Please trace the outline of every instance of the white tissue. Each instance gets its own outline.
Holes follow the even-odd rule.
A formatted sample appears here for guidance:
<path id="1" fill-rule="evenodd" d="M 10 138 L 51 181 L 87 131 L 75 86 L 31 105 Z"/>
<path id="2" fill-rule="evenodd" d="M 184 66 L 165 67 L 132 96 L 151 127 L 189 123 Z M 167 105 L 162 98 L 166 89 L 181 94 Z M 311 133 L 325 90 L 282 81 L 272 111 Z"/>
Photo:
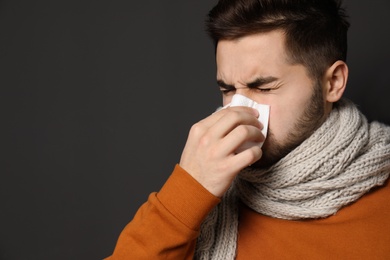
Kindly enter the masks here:
<path id="1" fill-rule="evenodd" d="M 250 107 L 255 109 L 259 111 L 259 116 L 258 120 L 262 123 L 263 127 L 262 132 L 265 138 L 267 136 L 268 126 L 269 116 L 270 106 L 268 105 L 256 103 L 256 102 L 244 96 L 239 94 L 234 94 L 230 103 L 222 108 L 238 106 L 243 106 Z M 260 147 L 264 144 L 262 143 L 249 142 L 245 143 L 237 149 L 237 153 L 255 145 L 259 145 Z"/>

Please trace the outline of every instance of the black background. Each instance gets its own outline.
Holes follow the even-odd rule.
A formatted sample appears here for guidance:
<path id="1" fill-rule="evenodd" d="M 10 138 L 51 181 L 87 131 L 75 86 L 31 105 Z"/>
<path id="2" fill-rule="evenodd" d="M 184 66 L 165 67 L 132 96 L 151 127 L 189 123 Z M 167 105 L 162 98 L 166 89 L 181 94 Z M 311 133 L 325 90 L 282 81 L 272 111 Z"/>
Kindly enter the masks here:
<path id="1" fill-rule="evenodd" d="M 178 161 L 191 125 L 213 112 L 221 101 L 215 81 L 214 49 L 204 30 L 204 17 L 216 1 L 162 1 L 156 0 L 134 1 L 117 0 L 105 1 L 98 0 L 58 1 L 0 0 L 0 109 L 1 113 L 0 202 L 0 259 L 102 259 L 111 253 L 121 230 L 132 218 L 135 212 L 151 192 L 159 189 Z M 345 1 L 352 25 L 349 34 L 349 59 L 350 76 L 346 96 L 358 104 L 369 119 L 390 123 L 389 103 L 390 93 L 388 81 L 390 70 L 390 30 L 390 1 L 350 1 Z"/>

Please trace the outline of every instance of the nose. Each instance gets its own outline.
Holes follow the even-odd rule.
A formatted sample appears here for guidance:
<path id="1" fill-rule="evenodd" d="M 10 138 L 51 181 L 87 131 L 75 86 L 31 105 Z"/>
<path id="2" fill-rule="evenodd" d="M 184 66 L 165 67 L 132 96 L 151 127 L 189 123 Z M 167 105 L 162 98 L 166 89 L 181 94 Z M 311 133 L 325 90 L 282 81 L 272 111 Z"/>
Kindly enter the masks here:
<path id="1" fill-rule="evenodd" d="M 252 99 L 253 95 L 253 92 L 247 87 L 238 87 L 240 88 L 236 88 L 236 92 L 234 93 L 242 95 L 248 98 Z"/>

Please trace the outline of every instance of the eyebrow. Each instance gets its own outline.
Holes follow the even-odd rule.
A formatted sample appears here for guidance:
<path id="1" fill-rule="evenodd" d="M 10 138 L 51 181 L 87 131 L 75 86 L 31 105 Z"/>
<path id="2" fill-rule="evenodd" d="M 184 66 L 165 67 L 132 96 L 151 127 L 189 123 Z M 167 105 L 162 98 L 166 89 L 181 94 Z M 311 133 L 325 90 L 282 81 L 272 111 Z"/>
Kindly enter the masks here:
<path id="1" fill-rule="evenodd" d="M 279 79 L 278 78 L 271 76 L 267 77 L 260 77 L 256 78 L 254 81 L 244 84 L 249 88 L 257 88 L 261 86 L 275 81 Z M 236 87 L 234 85 L 225 83 L 223 80 L 217 80 L 217 83 L 219 87 L 226 89 L 232 89 Z"/>
<path id="2" fill-rule="evenodd" d="M 226 89 L 231 89 L 236 88 L 234 87 L 236 86 L 232 85 L 226 83 L 222 80 L 217 80 L 217 83 L 219 87 Z"/>

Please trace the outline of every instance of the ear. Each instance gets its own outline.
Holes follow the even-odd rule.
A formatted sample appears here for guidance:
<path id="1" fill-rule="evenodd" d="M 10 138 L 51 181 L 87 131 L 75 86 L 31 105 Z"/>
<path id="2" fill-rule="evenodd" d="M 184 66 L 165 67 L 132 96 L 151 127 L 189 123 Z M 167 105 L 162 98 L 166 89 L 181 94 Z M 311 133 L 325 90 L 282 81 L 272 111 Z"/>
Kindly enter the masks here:
<path id="1" fill-rule="evenodd" d="M 348 78 L 348 67 L 346 63 L 344 61 L 338 60 L 330 67 L 328 69 L 325 74 L 325 96 L 327 101 L 333 103 L 339 100 L 342 96 L 346 87 L 347 82 Z"/>

